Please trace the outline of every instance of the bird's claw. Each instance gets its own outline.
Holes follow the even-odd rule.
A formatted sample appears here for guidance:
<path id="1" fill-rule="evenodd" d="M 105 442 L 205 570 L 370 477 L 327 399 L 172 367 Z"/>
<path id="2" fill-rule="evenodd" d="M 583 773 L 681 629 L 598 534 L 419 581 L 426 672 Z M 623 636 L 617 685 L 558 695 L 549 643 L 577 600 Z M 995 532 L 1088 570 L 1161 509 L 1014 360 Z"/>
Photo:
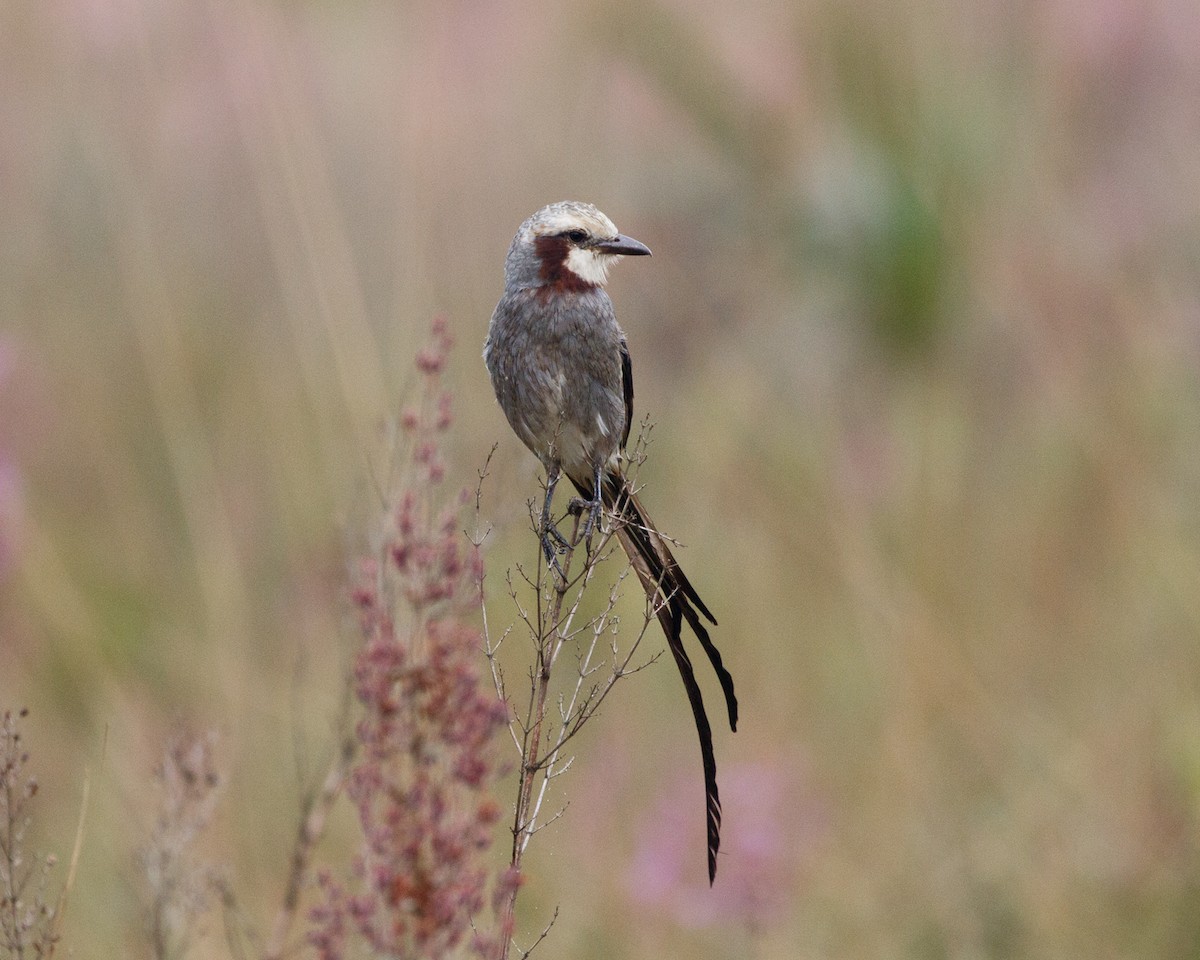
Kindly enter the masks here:
<path id="1" fill-rule="evenodd" d="M 587 515 L 582 532 L 583 538 L 587 545 L 588 552 L 591 553 L 591 544 L 593 533 L 599 528 L 603 505 L 601 499 L 587 500 L 580 498 L 572 498 L 568 506 L 568 511 L 575 516 L 582 516 L 586 511 Z"/>
<path id="2" fill-rule="evenodd" d="M 570 546 L 569 542 L 551 521 L 546 521 L 543 526 L 541 537 L 541 545 L 548 564 L 553 567 L 561 579 L 566 580 L 565 573 L 558 559 L 558 554 L 566 552 Z"/>

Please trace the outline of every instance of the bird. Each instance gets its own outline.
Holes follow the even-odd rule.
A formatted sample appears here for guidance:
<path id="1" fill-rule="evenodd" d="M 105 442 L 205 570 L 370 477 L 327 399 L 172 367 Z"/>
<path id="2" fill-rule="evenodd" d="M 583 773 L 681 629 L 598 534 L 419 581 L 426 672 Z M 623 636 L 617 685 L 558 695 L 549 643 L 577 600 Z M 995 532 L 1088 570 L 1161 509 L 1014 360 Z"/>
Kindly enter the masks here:
<path id="1" fill-rule="evenodd" d="M 699 737 L 704 775 L 708 879 L 714 883 L 720 841 L 721 811 L 711 728 L 690 658 L 683 644 L 683 623 L 690 627 L 715 670 L 724 695 L 731 730 L 736 731 L 738 706 L 732 678 L 707 630 L 718 623 L 689 581 L 642 504 L 624 468 L 632 421 L 634 395 L 630 349 L 605 286 L 610 268 L 623 257 L 652 255 L 646 244 L 620 233 L 611 220 L 591 203 L 565 200 L 542 207 L 519 226 L 508 251 L 504 269 L 504 291 L 491 317 L 483 354 L 497 400 L 512 428 L 546 470 L 546 491 L 538 534 L 548 564 L 559 570 L 556 554 L 570 545 L 552 521 L 551 506 L 556 484 L 564 473 L 580 495 L 571 505 L 586 518 L 583 535 L 588 541 L 607 510 L 612 530 L 627 555 L 655 612 L 683 681 Z"/>

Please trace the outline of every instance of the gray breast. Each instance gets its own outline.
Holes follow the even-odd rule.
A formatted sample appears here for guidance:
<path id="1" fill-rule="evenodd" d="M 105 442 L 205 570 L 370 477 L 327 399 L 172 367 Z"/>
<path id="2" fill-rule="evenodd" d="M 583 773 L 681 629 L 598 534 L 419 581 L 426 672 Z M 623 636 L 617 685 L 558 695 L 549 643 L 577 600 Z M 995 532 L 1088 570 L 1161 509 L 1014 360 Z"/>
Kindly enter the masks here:
<path id="1" fill-rule="evenodd" d="M 625 418 L 621 378 L 620 333 L 609 296 L 600 288 L 572 295 L 527 288 L 507 293 L 496 307 L 489 331 L 486 359 L 498 400 L 516 434 L 547 465 L 558 461 L 570 477 L 587 483 L 594 468 L 607 462 L 617 452 Z"/>

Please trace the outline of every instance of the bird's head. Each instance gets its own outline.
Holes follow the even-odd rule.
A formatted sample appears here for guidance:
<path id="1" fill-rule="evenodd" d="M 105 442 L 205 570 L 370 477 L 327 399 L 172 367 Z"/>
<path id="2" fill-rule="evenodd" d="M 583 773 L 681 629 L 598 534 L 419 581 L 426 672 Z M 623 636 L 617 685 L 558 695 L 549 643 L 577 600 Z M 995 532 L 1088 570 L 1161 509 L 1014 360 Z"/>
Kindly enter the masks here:
<path id="1" fill-rule="evenodd" d="M 606 282 L 608 270 L 622 256 L 650 255 L 651 251 L 642 243 L 619 233 L 611 220 L 591 204 L 575 201 L 562 201 L 544 207 L 526 220 L 517 231 L 507 257 L 505 271 L 506 287 L 510 289 L 536 287 L 580 291 L 602 286 Z"/>

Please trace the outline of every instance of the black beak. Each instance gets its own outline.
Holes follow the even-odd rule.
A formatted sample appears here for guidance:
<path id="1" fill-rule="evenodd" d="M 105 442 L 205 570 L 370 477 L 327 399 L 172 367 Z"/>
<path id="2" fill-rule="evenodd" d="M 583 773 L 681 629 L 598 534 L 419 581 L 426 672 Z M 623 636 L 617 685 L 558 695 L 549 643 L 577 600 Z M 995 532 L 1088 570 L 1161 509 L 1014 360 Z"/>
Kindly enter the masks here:
<path id="1" fill-rule="evenodd" d="M 651 250 L 640 242 L 628 236 L 620 235 L 612 239 L 598 241 L 594 245 L 594 249 L 611 254 L 627 256 L 651 255 Z"/>

